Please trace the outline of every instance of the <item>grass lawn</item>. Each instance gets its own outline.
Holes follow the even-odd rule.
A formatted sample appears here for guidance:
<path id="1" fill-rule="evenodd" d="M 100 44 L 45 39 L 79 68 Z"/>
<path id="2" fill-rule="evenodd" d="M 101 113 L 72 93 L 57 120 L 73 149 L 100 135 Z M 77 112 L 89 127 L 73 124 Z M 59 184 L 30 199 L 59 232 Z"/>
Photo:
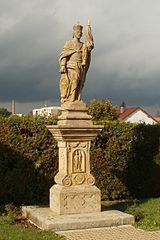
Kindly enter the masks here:
<path id="1" fill-rule="evenodd" d="M 160 198 L 154 198 L 156 199 L 151 199 L 128 201 L 104 201 L 102 204 L 102 209 L 107 210 L 112 209 L 116 209 L 134 215 L 136 220 L 135 226 L 146 230 L 160 230 Z M 0 240 L 63 240 L 64 238 L 52 232 L 44 231 L 32 228 L 24 228 L 20 225 L 18 226 L 10 222 L 14 217 L 13 215 L 14 211 L 9 210 L 8 212 L 8 216 L 0 216 Z"/>
<path id="2" fill-rule="evenodd" d="M 160 230 L 160 198 L 153 198 L 155 199 L 150 199 L 130 201 L 121 201 L 107 202 L 109 201 L 103 202 L 103 205 L 104 209 L 116 209 L 134 215 L 136 220 L 135 227 L 136 227 L 147 230 Z"/>
<path id="3" fill-rule="evenodd" d="M 61 236 L 54 233 L 55 232 L 43 231 L 38 229 L 32 224 L 28 221 L 22 218 L 21 213 L 21 208 L 15 206 L 11 203 L 4 206 L 0 205 L 0 240 L 62 240 L 65 238 Z"/>
<path id="4" fill-rule="evenodd" d="M 4 217 L 0 217 L 0 240 L 60 240 L 65 239 L 52 232 L 43 231 L 36 229 L 25 229 L 15 225 L 7 223 L 3 218 Z"/>

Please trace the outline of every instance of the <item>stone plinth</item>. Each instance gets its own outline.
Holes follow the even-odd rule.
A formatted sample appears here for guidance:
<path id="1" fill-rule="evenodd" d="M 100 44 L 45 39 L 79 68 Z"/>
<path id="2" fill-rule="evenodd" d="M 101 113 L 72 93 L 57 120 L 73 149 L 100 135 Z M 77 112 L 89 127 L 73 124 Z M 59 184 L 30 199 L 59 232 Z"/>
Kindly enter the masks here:
<path id="1" fill-rule="evenodd" d="M 111 210 L 93 213 L 87 213 L 68 215 L 62 215 L 56 214 L 49 208 L 48 207 L 44 208 L 45 207 L 27 206 L 28 207 L 22 206 L 23 216 L 28 218 L 35 224 L 40 228 L 43 229 L 54 231 L 59 231 L 83 229 L 99 228 L 117 226 L 134 224 L 134 217 L 131 215 L 115 210 Z"/>
<path id="2" fill-rule="evenodd" d="M 54 137 L 58 141 L 59 153 L 59 170 L 55 178 L 56 185 L 53 186 L 50 190 L 50 208 L 55 212 L 59 214 L 73 214 L 95 212 L 99 212 L 101 209 L 101 197 L 100 190 L 94 185 L 95 179 L 90 172 L 90 148 L 91 142 L 103 128 L 103 126 L 93 125 L 91 120 L 91 116 L 87 114 L 87 109 L 85 104 L 81 101 L 76 101 L 69 104 L 62 105 L 62 113 L 60 117 L 57 125 L 47 126 L 50 131 Z"/>
<path id="3" fill-rule="evenodd" d="M 99 212 L 101 209 L 101 197 L 100 190 L 95 186 L 82 185 L 76 186 L 76 185 L 68 187 L 63 186 L 56 184 L 50 190 L 50 207 L 55 213 L 60 214 L 71 214 L 84 213 Z"/>

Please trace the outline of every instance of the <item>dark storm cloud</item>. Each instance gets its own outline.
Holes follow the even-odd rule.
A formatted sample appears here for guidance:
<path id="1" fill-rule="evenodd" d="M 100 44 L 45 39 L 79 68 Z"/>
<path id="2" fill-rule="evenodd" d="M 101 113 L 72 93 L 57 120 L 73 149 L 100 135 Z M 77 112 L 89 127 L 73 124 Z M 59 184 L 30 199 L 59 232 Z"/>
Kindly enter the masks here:
<path id="1" fill-rule="evenodd" d="M 57 42 L 58 38 L 56 32 L 54 35 L 54 29 L 57 24 L 56 20 L 51 19 L 50 15 L 46 14 L 34 13 L 32 8 L 28 15 L 24 16 L 11 27 L 5 31 L 2 31 L 0 37 L 0 74 L 1 92 L 0 97 L 1 101 L 6 101 L 15 98 L 19 101 L 23 102 L 28 101 L 36 101 L 53 98 L 53 92 L 54 94 L 54 99 L 58 98 L 58 64 L 55 60 L 58 56 L 58 51 Z"/>
<path id="2" fill-rule="evenodd" d="M 92 60 L 86 81 L 83 94 L 83 98 L 87 101 L 93 98 L 110 98 L 118 105 L 124 98 L 129 105 L 155 105 L 159 101 L 160 75 L 160 56 L 159 52 L 160 29 L 158 24 L 160 21 L 160 4 L 159 0 L 124 0 L 120 1 L 112 0 L 101 0 L 100 2 L 95 0 L 83 0 L 79 1 L 71 0 L 66 1 L 64 0 L 26 0 L 0 0 L 0 81 L 1 87 L 0 102 L 9 102 L 13 97 L 19 102 L 44 102 L 45 100 L 57 102 L 59 97 L 59 73 L 58 58 L 64 43 L 72 37 L 72 25 L 79 19 L 84 26 L 90 17 L 95 43 L 95 48 L 92 55 Z"/>
<path id="3" fill-rule="evenodd" d="M 9 74 L 8 72 L 4 72 L 2 76 L 3 80 L 2 82 L 1 80 L 1 101 L 6 101 L 9 99 L 16 98 L 17 101 L 26 102 L 35 101 L 39 101 L 47 99 L 52 99 L 54 92 L 54 99 L 58 98 L 58 94 L 57 92 L 58 88 L 57 83 L 58 75 L 53 73 L 58 69 L 54 70 L 53 67 L 48 60 L 47 62 L 46 60 L 46 65 L 42 64 L 36 65 L 32 68 L 20 68 L 17 66 L 12 69 L 11 68 Z"/>

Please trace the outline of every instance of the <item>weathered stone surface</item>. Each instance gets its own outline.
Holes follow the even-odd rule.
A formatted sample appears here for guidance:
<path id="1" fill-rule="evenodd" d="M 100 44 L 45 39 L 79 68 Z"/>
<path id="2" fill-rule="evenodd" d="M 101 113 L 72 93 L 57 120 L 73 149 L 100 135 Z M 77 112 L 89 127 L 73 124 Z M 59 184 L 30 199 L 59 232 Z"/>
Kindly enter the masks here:
<path id="1" fill-rule="evenodd" d="M 65 187 L 57 184 L 53 186 L 50 190 L 50 207 L 52 211 L 58 214 L 71 214 L 88 213 L 97 212 L 101 211 L 101 194 L 99 189 L 95 186 L 82 185 L 76 186 Z"/>
<path id="2" fill-rule="evenodd" d="M 61 53 L 59 61 L 60 65 L 60 71 L 61 75 L 60 82 L 60 86 L 61 104 L 68 102 L 73 102 L 77 100 L 80 100 L 82 91 L 86 77 L 87 72 L 90 64 L 91 56 L 91 50 L 92 50 L 94 46 L 90 23 L 88 22 L 87 27 L 86 25 L 85 39 L 84 43 L 80 41 L 80 39 L 82 35 L 82 28 L 83 28 L 78 22 L 73 28 L 73 38 L 69 41 L 67 41 Z"/>
<path id="3" fill-rule="evenodd" d="M 101 197 L 100 190 L 94 185 L 95 179 L 90 172 L 90 150 L 91 142 L 103 128 L 102 126 L 93 125 L 91 118 L 87 113 L 86 104 L 82 101 L 76 101 L 72 102 L 67 102 L 63 105 L 62 109 L 62 113 L 59 117 L 58 125 L 47 126 L 54 138 L 58 141 L 59 153 L 59 170 L 55 177 L 55 182 L 58 184 L 53 186 L 50 190 L 50 208 L 55 212 L 59 214 L 74 214 L 90 212 L 96 212 L 100 211 L 101 207 Z"/>
<path id="4" fill-rule="evenodd" d="M 62 215 L 56 214 L 49 208 L 30 206 L 26 207 L 22 207 L 23 215 L 28 218 L 38 226 L 39 228 L 54 231 L 62 231 L 66 230 L 83 229 L 99 228 L 103 227 L 107 227 L 125 225 L 133 224 L 134 222 L 134 217 L 128 214 L 115 210 L 111 210 L 102 212 L 90 213 L 77 214 L 69 215 Z"/>
<path id="5" fill-rule="evenodd" d="M 73 126 L 80 127 L 80 126 L 84 128 L 87 127 L 92 127 L 93 125 L 92 120 L 91 122 L 91 117 L 89 114 L 88 116 L 86 104 L 82 101 L 79 101 L 77 100 L 73 102 L 68 102 L 64 103 L 61 107 L 61 112 L 62 112 L 60 116 L 59 117 L 58 125 L 61 126 Z"/>

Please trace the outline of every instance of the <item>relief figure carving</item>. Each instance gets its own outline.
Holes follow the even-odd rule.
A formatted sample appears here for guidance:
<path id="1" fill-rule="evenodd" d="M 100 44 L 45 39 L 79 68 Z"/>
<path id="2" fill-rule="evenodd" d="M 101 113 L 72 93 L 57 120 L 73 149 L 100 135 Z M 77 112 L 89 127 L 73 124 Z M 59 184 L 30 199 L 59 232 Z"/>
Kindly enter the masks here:
<path id="1" fill-rule="evenodd" d="M 85 152 L 79 149 L 77 149 L 73 152 L 72 156 L 72 160 L 73 172 L 83 172 L 85 169 Z"/>

